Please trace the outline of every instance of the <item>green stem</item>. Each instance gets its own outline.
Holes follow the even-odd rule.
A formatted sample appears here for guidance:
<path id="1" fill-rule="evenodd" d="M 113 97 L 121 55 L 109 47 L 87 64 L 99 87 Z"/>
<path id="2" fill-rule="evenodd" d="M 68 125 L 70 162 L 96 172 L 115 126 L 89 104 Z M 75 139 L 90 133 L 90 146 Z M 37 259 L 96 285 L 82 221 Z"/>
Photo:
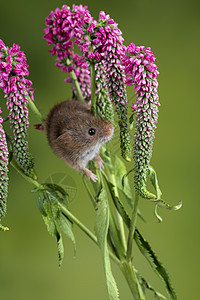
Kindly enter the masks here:
<path id="1" fill-rule="evenodd" d="M 119 195 L 116 180 L 114 172 L 112 163 L 110 157 L 111 156 L 107 156 L 107 158 L 109 161 L 110 162 L 106 165 L 106 169 L 108 174 L 109 179 L 113 186 L 109 188 L 111 188 L 110 194 L 111 192 L 111 196 L 118 198 L 119 198 Z M 120 238 L 124 249 L 126 250 L 126 239 L 124 225 L 123 220 L 121 216 L 117 210 L 116 211 L 116 216 L 118 224 Z M 108 148 L 107 151 L 108 153 Z"/>
<path id="2" fill-rule="evenodd" d="M 77 78 L 74 71 L 73 70 L 69 72 L 74 85 L 77 93 L 77 97 L 79 101 L 84 101 L 84 99 L 81 91 L 80 86 L 78 82 Z M 67 58 L 66 61 L 66 65 L 69 66 L 70 66 L 71 63 L 69 58 Z"/>
<path id="3" fill-rule="evenodd" d="M 139 198 L 139 196 L 136 192 L 135 195 L 135 199 L 133 208 L 132 213 L 131 221 L 130 224 L 128 240 L 127 247 L 127 255 L 126 257 L 127 261 L 130 261 L 132 256 L 132 252 L 133 242 L 134 235 L 136 223 L 138 210 Z"/>
<path id="4" fill-rule="evenodd" d="M 118 253 L 118 256 L 120 260 L 121 261 L 125 259 L 125 250 L 121 242 L 121 241 L 120 237 L 119 232 L 116 225 L 111 211 L 109 211 L 109 229 L 111 240 L 112 241 L 114 242 L 115 251 Z"/>
<path id="5" fill-rule="evenodd" d="M 42 124 L 44 120 L 44 119 L 42 115 L 39 111 L 34 103 L 31 99 L 29 95 L 28 97 L 29 105 L 31 109 L 36 116 L 39 120 Z"/>
<path id="6" fill-rule="evenodd" d="M 93 63 L 90 64 L 91 78 L 91 109 L 94 115 L 96 116 L 96 83 L 95 68 L 95 64 Z"/>
<path id="7" fill-rule="evenodd" d="M 109 246 L 113 247 L 111 246 L 115 247 L 115 251 L 116 251 L 120 260 L 124 260 L 125 256 L 125 248 L 123 244 L 122 245 L 121 237 L 117 228 L 114 218 L 110 209 L 109 210 L 109 231 L 110 239 L 114 244 Z M 93 183 L 93 187 L 96 194 L 97 194 L 101 186 L 105 192 L 106 194 L 106 187 L 105 187 L 101 172 L 94 166 L 94 170 L 93 170 L 98 177 L 98 181 L 95 183 Z M 95 201 L 92 201 L 94 207 L 95 209 Z"/>
<path id="8" fill-rule="evenodd" d="M 42 185 L 38 183 L 39 182 L 30 177 L 25 174 L 22 168 L 20 168 L 16 161 L 12 159 L 10 163 L 15 170 L 24 178 L 30 183 L 34 185 L 36 187 L 40 189 L 43 189 L 43 186 Z"/>
<path id="9" fill-rule="evenodd" d="M 145 297 L 141 287 L 139 283 L 135 273 L 132 264 L 131 266 L 131 262 L 129 263 L 126 261 L 125 261 L 121 263 L 120 268 L 125 277 L 128 284 L 131 292 L 134 297 L 135 300 L 145 300 Z"/>

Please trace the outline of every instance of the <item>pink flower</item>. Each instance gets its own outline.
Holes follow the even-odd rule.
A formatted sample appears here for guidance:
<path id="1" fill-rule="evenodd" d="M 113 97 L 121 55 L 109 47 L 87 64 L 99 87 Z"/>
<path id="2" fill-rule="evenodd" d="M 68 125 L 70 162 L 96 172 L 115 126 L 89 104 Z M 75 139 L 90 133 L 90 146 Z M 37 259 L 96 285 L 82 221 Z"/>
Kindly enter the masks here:
<path id="1" fill-rule="evenodd" d="M 64 4 L 61 9 L 56 8 L 55 12 L 52 11 L 46 19 L 46 23 L 47 28 L 44 29 L 45 34 L 44 37 L 49 45 L 53 44 L 53 48 L 49 51 L 52 55 L 56 55 L 56 66 L 60 68 L 64 72 L 68 73 L 68 77 L 64 80 L 67 82 L 73 82 L 70 76 L 70 72 L 73 71 L 77 74 L 85 74 L 86 77 L 88 76 L 87 71 L 88 65 L 80 55 L 74 53 L 74 43 L 78 44 L 82 41 L 82 48 L 83 53 L 88 53 L 89 49 L 90 41 L 86 40 L 83 41 L 82 40 L 83 31 L 83 27 L 85 23 L 90 23 L 89 29 L 92 33 L 96 23 L 93 20 L 86 6 L 78 5 L 80 6 L 73 5 L 72 9 Z M 87 98 L 89 96 L 88 87 L 85 97 Z M 69 59 L 71 64 L 70 65 L 65 62 Z"/>
<path id="2" fill-rule="evenodd" d="M 156 198 L 153 194 L 148 192 L 146 188 L 146 181 L 147 169 L 151 159 L 154 136 L 158 117 L 158 107 L 160 104 L 158 101 L 158 96 L 157 91 L 158 83 L 156 78 L 158 74 L 157 67 L 154 63 L 155 58 L 150 48 L 145 48 L 144 46 L 136 47 L 132 42 L 127 48 L 128 55 L 125 55 L 123 59 L 123 64 L 125 67 L 125 71 L 128 85 L 133 85 L 136 90 L 137 103 L 131 107 L 136 110 L 136 121 L 134 139 L 134 149 L 135 171 L 135 187 L 137 192 L 144 198 Z"/>
<path id="3" fill-rule="evenodd" d="M 27 129 L 29 125 L 28 116 L 28 110 L 27 106 L 28 100 L 29 95 L 33 102 L 34 99 L 33 96 L 32 82 L 24 77 L 29 75 L 28 68 L 26 61 L 26 57 L 24 53 L 20 50 L 20 46 L 15 44 L 10 48 L 5 46 L 2 40 L 0 40 L 0 51 L 1 55 L 0 62 L 0 88 L 2 88 L 5 94 L 5 98 L 8 100 L 6 104 L 9 111 L 9 118 L 11 126 L 13 133 L 13 153 L 17 161 L 20 165 L 28 174 L 33 165 L 32 159 L 28 151 L 28 143 L 26 140 Z"/>

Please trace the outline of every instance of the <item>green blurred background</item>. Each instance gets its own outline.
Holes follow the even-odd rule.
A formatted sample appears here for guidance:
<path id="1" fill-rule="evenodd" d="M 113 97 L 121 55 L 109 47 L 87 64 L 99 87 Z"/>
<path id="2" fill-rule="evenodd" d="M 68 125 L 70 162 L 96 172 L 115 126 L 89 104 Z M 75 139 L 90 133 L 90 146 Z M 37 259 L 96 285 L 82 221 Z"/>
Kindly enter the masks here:
<path id="1" fill-rule="evenodd" d="M 112 16 L 122 30 L 126 45 L 133 41 L 136 45 L 150 46 L 155 54 L 160 73 L 159 77 L 160 113 L 152 161 L 152 165 L 156 168 L 164 198 L 171 204 L 177 204 L 180 199 L 184 202 L 181 210 L 172 212 L 161 209 L 159 211 L 163 218 L 163 223 L 157 224 L 152 212 L 154 206 L 146 200 L 140 200 L 140 208 L 148 223 L 144 224 L 138 219 L 138 225 L 168 270 L 180 300 L 198 299 L 200 238 L 199 237 L 199 214 L 200 210 L 199 195 L 199 171 L 200 167 L 199 152 L 199 92 L 200 42 L 199 38 L 200 28 L 200 5 L 198 0 L 168 1 L 153 0 L 133 1 L 94 1 L 90 0 L 75 3 L 87 5 L 92 15 L 96 18 L 101 9 Z M 34 196 L 31 192 L 32 186 L 10 168 L 9 175 L 10 179 L 7 217 L 1 221 L 10 228 L 10 232 L 0 233 L 0 298 L 6 300 L 40 300 L 44 299 L 97 300 L 107 299 L 102 263 L 99 249 L 74 226 L 77 245 L 77 255 L 74 259 L 72 244 L 65 238 L 65 257 L 62 268 L 58 268 L 56 242 L 48 234 L 36 205 Z M 62 6 L 63 1 L 49 0 L 39 1 L 11 0 L 1 1 L 0 16 L 0 37 L 6 45 L 19 44 L 27 56 L 30 74 L 35 90 L 35 102 L 45 116 L 54 104 L 71 96 L 71 92 L 64 80 L 64 75 L 54 65 L 54 58 L 48 53 L 49 49 L 42 38 L 45 19 L 51 10 Z M 74 181 L 77 192 L 70 206 L 71 211 L 93 230 L 94 212 L 91 204 L 85 193 L 81 177 L 76 171 L 70 169 L 50 151 L 43 133 L 33 129 L 33 125 L 39 121 L 30 113 L 29 145 L 35 160 L 35 166 L 41 183 L 49 176 L 58 173 L 67 173 Z M 135 265 L 162 293 L 164 288 L 135 247 Z M 125 281 L 117 267 L 113 264 L 113 271 L 117 281 L 122 300 L 131 300 L 132 298 Z M 2 103 L 4 93 L 0 93 Z M 153 299 L 149 293 L 147 299 Z M 65 4 L 72 5 L 72 0 Z"/>

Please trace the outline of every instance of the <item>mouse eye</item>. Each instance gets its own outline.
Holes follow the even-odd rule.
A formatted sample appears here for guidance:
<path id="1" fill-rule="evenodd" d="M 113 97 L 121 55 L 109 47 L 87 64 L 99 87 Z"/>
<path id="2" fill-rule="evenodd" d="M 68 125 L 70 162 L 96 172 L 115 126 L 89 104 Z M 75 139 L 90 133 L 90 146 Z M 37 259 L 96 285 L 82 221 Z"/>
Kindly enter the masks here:
<path id="1" fill-rule="evenodd" d="M 88 132 L 90 134 L 88 135 L 92 135 L 91 136 L 95 134 L 96 130 L 94 128 L 90 128 Z"/>

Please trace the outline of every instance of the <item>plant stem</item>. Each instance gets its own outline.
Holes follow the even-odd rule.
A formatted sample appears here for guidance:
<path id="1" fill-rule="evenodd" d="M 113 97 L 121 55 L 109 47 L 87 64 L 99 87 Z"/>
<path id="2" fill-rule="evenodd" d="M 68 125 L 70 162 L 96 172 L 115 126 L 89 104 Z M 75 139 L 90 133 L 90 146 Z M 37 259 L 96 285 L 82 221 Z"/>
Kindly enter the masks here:
<path id="1" fill-rule="evenodd" d="M 42 124 L 44 120 L 44 119 L 42 115 L 39 111 L 34 103 L 31 99 L 29 95 L 28 97 L 29 105 L 31 109 L 36 116 L 39 120 Z"/>
<path id="2" fill-rule="evenodd" d="M 112 213 L 111 209 L 109 212 L 109 230 L 111 238 L 111 239 L 114 243 L 115 250 L 118 254 L 118 256 L 120 259 L 120 261 L 123 261 L 125 258 L 125 249 L 122 244 L 119 234 L 119 232 L 115 223 Z"/>
<path id="3" fill-rule="evenodd" d="M 91 78 L 91 109 L 94 115 L 96 116 L 96 83 L 95 68 L 95 64 L 91 62 L 90 66 Z"/>
<path id="4" fill-rule="evenodd" d="M 77 97 L 79 101 L 84 101 L 83 97 L 78 81 L 74 71 L 73 70 L 69 72 L 74 85 L 77 93 Z M 70 66 L 71 63 L 69 58 L 67 58 L 66 61 L 66 65 L 69 66 Z"/>
<path id="5" fill-rule="evenodd" d="M 20 168 L 16 161 L 12 159 L 10 163 L 15 170 L 19 173 L 20 173 L 21 176 L 25 178 L 25 179 L 36 187 L 40 189 L 43 189 L 43 186 L 36 181 L 36 180 L 26 175 L 22 169 L 23 168 Z"/>
<path id="6" fill-rule="evenodd" d="M 133 208 L 129 231 L 127 247 L 127 254 L 126 258 L 128 262 L 131 260 L 132 254 L 133 241 L 135 229 L 137 216 L 139 200 L 139 196 L 136 192 L 135 194 L 135 199 Z"/>
<path id="7" fill-rule="evenodd" d="M 120 268 L 126 279 L 132 294 L 133 295 L 135 300 L 145 300 L 145 297 L 141 287 L 139 283 L 135 273 L 132 264 L 131 266 L 131 262 L 123 261 L 120 266 Z"/>
<path id="8" fill-rule="evenodd" d="M 118 192 L 116 180 L 114 172 L 112 163 L 110 157 L 111 156 L 107 156 L 107 158 L 109 161 L 109 162 L 106 166 L 106 168 L 110 182 L 112 183 L 113 187 L 112 186 L 111 196 L 113 195 L 114 197 L 119 198 L 119 194 Z M 116 209 L 116 214 L 118 225 L 119 233 L 120 237 L 123 247 L 125 250 L 126 252 L 126 238 L 125 233 L 123 220 L 121 216 L 117 210 Z M 112 170 L 111 168 L 112 165 Z M 107 151 L 108 153 L 108 150 Z"/>

